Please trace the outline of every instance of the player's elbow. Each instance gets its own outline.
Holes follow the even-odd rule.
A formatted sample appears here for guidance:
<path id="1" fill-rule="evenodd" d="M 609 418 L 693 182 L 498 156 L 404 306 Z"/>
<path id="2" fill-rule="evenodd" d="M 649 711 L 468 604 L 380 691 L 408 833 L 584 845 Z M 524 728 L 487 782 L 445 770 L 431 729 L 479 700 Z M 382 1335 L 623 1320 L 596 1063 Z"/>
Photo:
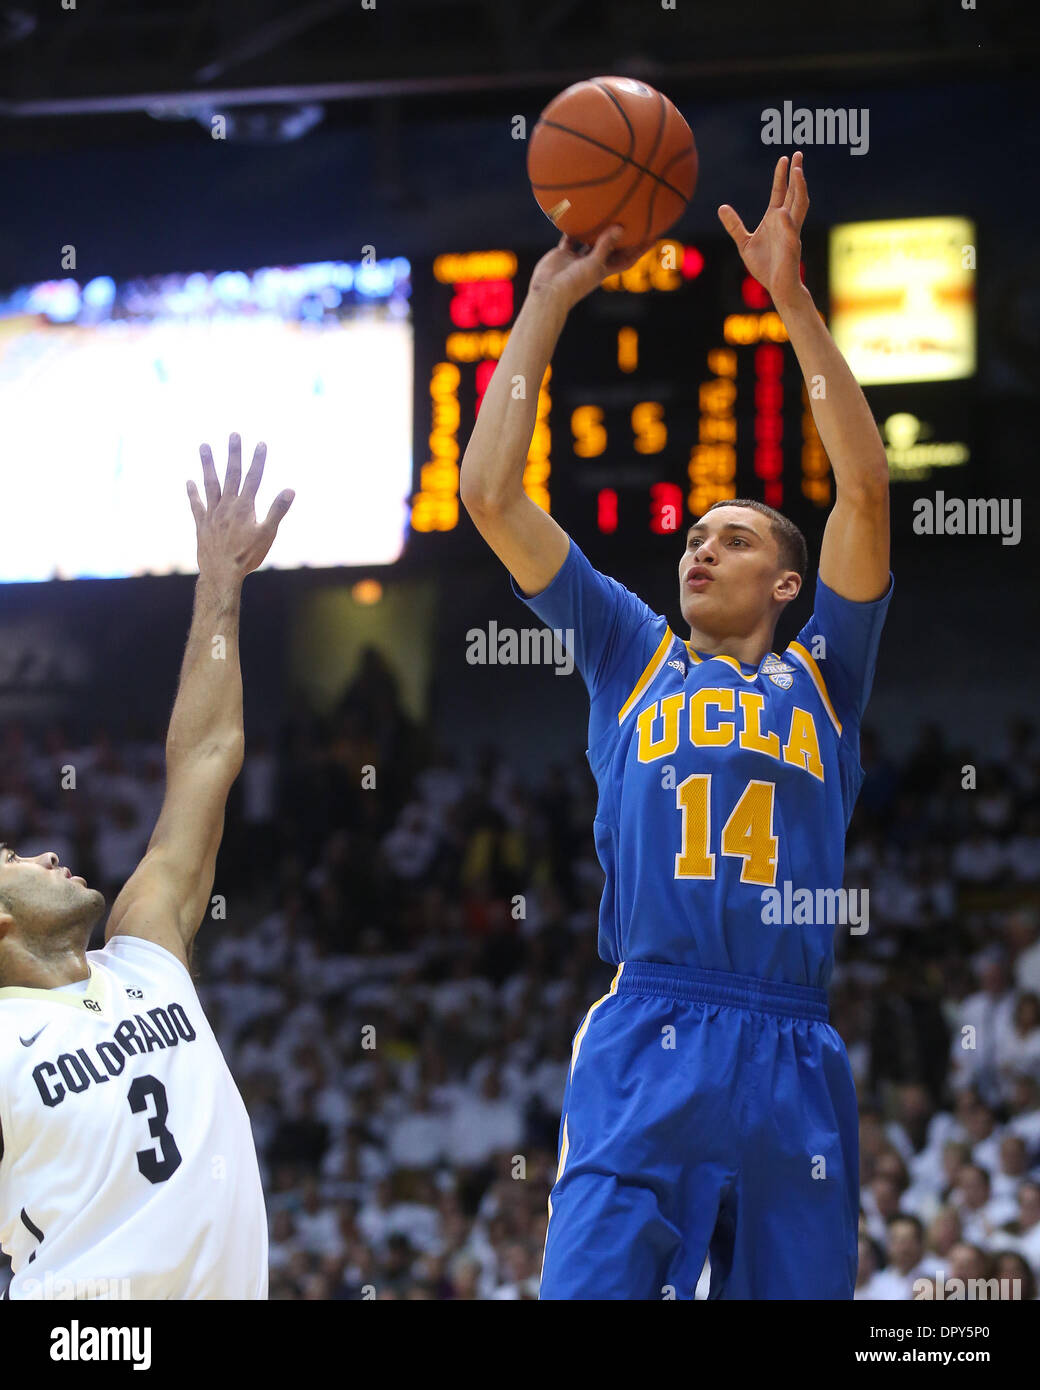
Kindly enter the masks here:
<path id="1" fill-rule="evenodd" d="M 838 490 L 844 502 L 851 504 L 862 512 L 879 513 L 887 511 L 889 502 L 890 475 L 887 460 L 883 455 L 880 460 L 870 467 L 859 471 L 853 479 L 846 479 L 838 484 Z"/>
<path id="2" fill-rule="evenodd" d="M 476 521 L 478 517 L 489 517 L 500 513 L 504 509 L 505 499 L 501 490 L 494 487 L 485 479 L 463 469 L 460 478 L 460 499 L 468 514 Z"/>
<path id="3" fill-rule="evenodd" d="M 244 763 L 245 751 L 244 731 L 240 728 L 233 728 L 226 731 L 212 734 L 205 742 L 188 751 L 167 747 L 167 772 L 180 767 L 205 769 L 210 773 L 217 773 L 230 784 L 238 775 Z"/>

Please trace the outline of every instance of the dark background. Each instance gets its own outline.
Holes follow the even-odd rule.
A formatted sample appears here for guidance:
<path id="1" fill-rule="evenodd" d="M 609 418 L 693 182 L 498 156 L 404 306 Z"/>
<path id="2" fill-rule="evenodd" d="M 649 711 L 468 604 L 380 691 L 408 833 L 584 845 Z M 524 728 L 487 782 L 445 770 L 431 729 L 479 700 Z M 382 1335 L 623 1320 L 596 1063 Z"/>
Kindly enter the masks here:
<path id="1" fill-rule="evenodd" d="M 690 240 L 718 237 L 717 204 L 730 201 L 753 226 L 765 202 L 777 148 L 760 143 L 761 110 L 784 103 L 869 108 L 869 153 L 821 147 L 806 150 L 812 236 L 838 221 L 947 213 L 969 215 L 978 224 L 979 358 L 976 459 L 961 495 L 1022 497 L 1023 542 L 1011 548 L 995 537 L 908 537 L 911 502 L 944 480 L 893 489 L 896 590 L 884 641 L 871 717 L 905 739 L 920 716 L 983 740 L 1027 700 L 1036 619 L 1036 384 L 1040 358 L 1040 273 L 1035 252 L 1038 197 L 1028 150 L 1035 133 L 1037 18 L 1005 3 L 967 11 L 947 2 L 843 7 L 799 2 L 764 14 L 753 4 L 665 9 L 649 3 L 466 4 L 381 1 L 373 12 L 354 4 L 84 5 L 71 12 L 34 4 L 0 7 L 0 184 L 5 194 L 0 236 L 0 274 L 7 285 L 60 276 L 60 247 L 76 245 L 79 279 L 359 257 L 363 246 L 416 258 L 475 246 L 548 247 L 553 237 L 525 182 L 525 144 L 510 137 L 515 114 L 533 123 L 546 100 L 570 81 L 601 72 L 641 76 L 669 93 L 691 124 L 701 153 L 698 193 L 674 234 Z M 146 720 L 166 715 L 190 610 L 190 578 L 5 586 L 1 632 L 22 634 L 26 657 L 7 661 L 0 678 L 0 709 L 45 692 L 60 703 L 59 671 L 71 644 L 85 651 L 76 696 L 101 717 L 131 706 Z M 462 744 L 505 721 L 533 757 L 574 744 L 585 719 L 581 683 L 542 669 L 470 667 L 461 659 L 469 627 L 528 623 L 496 561 L 477 546 L 411 547 L 397 572 L 425 578 L 438 592 L 430 716 L 442 740 Z M 276 725 L 285 715 L 284 640 L 303 590 L 359 577 L 328 572 L 254 576 L 246 593 L 243 647 L 251 727 Z M 674 619 L 676 556 L 650 535 L 643 554 L 592 547 L 589 556 Z M 47 498 L 46 447 L 32 468 L 4 458 L 0 537 L 16 508 Z M 559 718 L 524 720 L 525 710 L 559 702 Z M 228 116 L 228 139 L 209 137 L 213 112 Z M 805 615 L 791 613 L 786 641 Z"/>

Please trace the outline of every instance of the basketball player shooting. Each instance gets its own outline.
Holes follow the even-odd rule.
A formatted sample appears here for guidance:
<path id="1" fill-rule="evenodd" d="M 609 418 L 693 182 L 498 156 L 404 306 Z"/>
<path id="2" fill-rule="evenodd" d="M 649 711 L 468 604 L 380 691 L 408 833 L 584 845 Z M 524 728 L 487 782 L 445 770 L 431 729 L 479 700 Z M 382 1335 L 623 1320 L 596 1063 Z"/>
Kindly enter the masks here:
<path id="1" fill-rule="evenodd" d="M 111 907 L 103 949 L 87 951 L 90 932 L 105 910 L 104 897 L 49 852 L 25 859 L 6 846 L 0 856 L 0 1245 L 13 1261 L 9 1298 L 266 1299 L 268 1282 L 266 1213 L 255 1149 L 245 1106 L 203 1012 L 188 969 L 193 940 L 209 904 L 228 793 L 243 763 L 244 741 L 238 638 L 241 583 L 264 560 L 294 496 L 280 493 L 261 523 L 253 512 L 267 451 L 259 444 L 241 490 L 241 439 L 232 434 L 223 490 L 208 445 L 201 448 L 206 504 L 193 483 L 187 485 L 198 536 L 198 568 L 193 617 L 167 738 L 165 798 L 145 855 Z"/>
<path id="2" fill-rule="evenodd" d="M 807 382 L 826 385 L 809 393 L 814 419 L 833 469 L 837 496 L 823 535 L 813 616 L 781 654 L 773 650 L 775 625 L 806 579 L 806 542 L 791 521 L 757 501 L 735 499 L 713 505 L 691 526 L 678 564 L 679 604 L 688 640 L 617 582 L 598 572 L 550 516 L 526 497 L 522 483 L 541 381 L 570 308 L 647 248 L 619 253 L 615 228 L 584 249 L 565 239 L 541 260 L 484 400 L 462 464 L 461 496 L 475 524 L 512 575 L 514 590 L 548 626 L 574 632 L 574 657 L 590 694 L 588 758 L 599 788 L 594 838 L 606 880 L 599 915 L 599 955 L 618 968 L 608 993 L 591 1007 L 573 1038 L 541 1276 L 542 1299 L 692 1299 L 708 1252 L 711 1299 L 850 1299 L 857 1267 L 858 1127 L 855 1089 L 844 1045 L 828 1021 L 826 988 L 832 971 L 834 918 L 782 921 L 766 902 L 800 890 L 841 890 L 846 829 L 861 783 L 859 732 L 890 594 L 887 461 L 869 406 L 800 281 L 800 232 L 809 203 L 801 153 L 778 160 L 768 209 L 752 235 L 728 204 L 718 211 L 748 270 L 772 296 Z"/>

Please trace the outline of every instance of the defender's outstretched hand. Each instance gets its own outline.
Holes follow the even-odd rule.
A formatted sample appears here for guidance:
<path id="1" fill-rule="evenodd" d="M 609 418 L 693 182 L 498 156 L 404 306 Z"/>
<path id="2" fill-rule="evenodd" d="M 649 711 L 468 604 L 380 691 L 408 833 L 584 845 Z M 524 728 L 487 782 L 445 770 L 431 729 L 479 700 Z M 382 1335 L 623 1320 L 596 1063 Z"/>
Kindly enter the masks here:
<path id="1" fill-rule="evenodd" d="M 728 204 L 719 207 L 718 216 L 733 240 L 749 273 L 765 287 L 778 307 L 793 300 L 801 289 L 800 270 L 800 233 L 809 204 L 802 154 L 799 150 L 792 158 L 789 178 L 787 156 L 781 156 L 776 167 L 769 205 L 754 234 L 749 233 L 735 210 Z"/>
<path id="2" fill-rule="evenodd" d="M 603 232 L 592 246 L 563 235 L 556 247 L 541 258 L 533 271 L 529 288 L 535 294 L 550 291 L 561 295 L 568 309 L 597 288 L 607 276 L 629 270 L 655 243 L 655 237 L 633 247 L 619 250 L 615 248 L 622 229 L 615 224 Z"/>
<path id="3" fill-rule="evenodd" d="M 221 570 L 243 578 L 262 564 L 272 544 L 280 524 L 296 495 L 292 489 L 284 490 L 275 498 L 264 521 L 257 522 L 255 512 L 255 499 L 262 478 L 266 456 L 266 443 L 256 445 L 251 465 L 240 491 L 241 465 L 241 438 L 236 432 L 229 437 L 228 465 L 222 490 L 219 484 L 209 444 L 199 446 L 207 503 L 203 505 L 196 484 L 190 480 L 186 486 L 198 534 L 198 564 L 200 573 Z"/>

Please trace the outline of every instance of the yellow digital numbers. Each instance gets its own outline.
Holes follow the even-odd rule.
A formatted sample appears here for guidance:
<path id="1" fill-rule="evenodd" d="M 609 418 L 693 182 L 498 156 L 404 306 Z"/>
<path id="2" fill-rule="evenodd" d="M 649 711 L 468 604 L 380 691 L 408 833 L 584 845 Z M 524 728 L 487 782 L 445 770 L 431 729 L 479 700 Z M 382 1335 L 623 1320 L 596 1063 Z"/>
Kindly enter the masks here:
<path id="1" fill-rule="evenodd" d="M 574 451 L 577 456 L 583 458 L 597 457 L 604 452 L 607 440 L 607 433 L 603 423 L 603 410 L 596 406 L 580 406 L 573 411 L 571 417 L 571 428 L 574 441 Z"/>

